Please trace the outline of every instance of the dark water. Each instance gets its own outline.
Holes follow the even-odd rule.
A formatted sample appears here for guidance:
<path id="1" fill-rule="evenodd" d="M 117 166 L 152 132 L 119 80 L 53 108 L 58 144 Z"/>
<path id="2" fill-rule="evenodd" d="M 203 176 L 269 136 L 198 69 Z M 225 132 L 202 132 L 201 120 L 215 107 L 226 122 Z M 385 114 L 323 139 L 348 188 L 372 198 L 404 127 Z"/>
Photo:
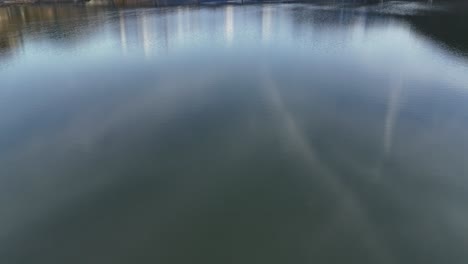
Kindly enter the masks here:
<path id="1" fill-rule="evenodd" d="M 0 8 L 0 263 L 100 263 L 360 263 L 403 263 L 468 264 L 468 77 L 467 36 L 468 16 L 434 4 L 418 3 L 386 3 L 366 6 L 280 4 L 120 9 L 94 6 L 21 6 Z"/>

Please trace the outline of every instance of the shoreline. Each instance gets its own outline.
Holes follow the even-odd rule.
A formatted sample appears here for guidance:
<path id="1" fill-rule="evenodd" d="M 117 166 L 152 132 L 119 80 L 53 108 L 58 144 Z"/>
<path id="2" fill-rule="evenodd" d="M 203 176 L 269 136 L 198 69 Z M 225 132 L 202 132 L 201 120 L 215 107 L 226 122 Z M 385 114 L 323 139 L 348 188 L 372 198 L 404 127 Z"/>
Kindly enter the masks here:
<path id="1" fill-rule="evenodd" d="M 234 5 L 241 4 L 286 3 L 307 3 L 323 5 L 324 4 L 333 4 L 332 0 L 267 0 L 265 1 L 259 0 L 180 0 L 0 0 L 0 8 L 4 7 L 19 6 L 61 5 L 78 5 L 89 4 L 93 6 L 96 5 L 107 5 L 112 6 L 116 5 L 131 6 L 146 6 L 165 7 L 172 6 L 195 5 L 220 5 L 229 4 Z M 438 5 L 448 6 L 452 9 L 467 13 L 468 7 L 468 2 L 457 0 L 442 0 L 435 3 L 430 0 L 384 0 L 383 3 L 403 3 L 405 2 L 409 3 L 413 2 L 437 4 Z M 382 3 L 380 0 L 361 0 L 351 1 L 344 1 L 339 4 L 346 8 L 348 5 L 373 4 Z"/>

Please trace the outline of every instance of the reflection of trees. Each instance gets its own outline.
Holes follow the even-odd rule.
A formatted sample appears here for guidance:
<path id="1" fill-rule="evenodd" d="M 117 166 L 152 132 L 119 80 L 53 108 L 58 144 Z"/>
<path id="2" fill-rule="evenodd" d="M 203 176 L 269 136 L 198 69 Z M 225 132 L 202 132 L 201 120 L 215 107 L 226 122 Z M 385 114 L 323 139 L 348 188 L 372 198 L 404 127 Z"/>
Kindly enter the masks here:
<path id="1" fill-rule="evenodd" d="M 52 39 L 55 43 L 75 41 L 90 32 L 95 26 L 97 21 L 106 19 L 105 16 L 97 15 L 101 10 L 90 8 L 85 8 L 81 6 L 11 6 L 0 9 L 0 54 L 9 54 L 22 47 L 23 37 L 31 36 L 37 39 Z"/>
<path id="2" fill-rule="evenodd" d="M 195 4 L 201 2 L 198 0 L 109 0 L 112 4 L 119 7 L 132 6 L 163 6 L 180 5 L 191 4 Z"/>
<path id="3" fill-rule="evenodd" d="M 305 8 L 300 6 L 293 8 L 294 15 L 292 17 L 295 24 L 295 29 L 300 28 L 304 24 L 320 24 L 330 26 L 352 25 L 354 23 L 362 23 L 366 27 L 378 23 L 384 23 L 394 19 L 402 20 L 411 24 L 418 32 L 432 40 L 458 53 L 468 55 L 468 34 L 464 34 L 468 29 L 468 9 L 464 6 L 453 4 L 448 4 L 443 7 L 447 8 L 443 11 L 436 9 L 428 9 L 423 12 L 419 12 L 418 9 L 411 10 L 411 7 L 399 6 L 395 4 L 393 13 L 385 13 L 385 10 L 379 9 L 378 5 L 367 5 L 365 10 L 360 9 L 355 6 L 351 5 L 333 8 L 327 8 L 327 6 L 322 6 L 325 8 Z M 397 11 L 405 11 L 406 7 L 408 12 L 416 12 L 416 14 L 408 15 L 401 15 Z M 419 8 L 424 9 L 426 7 L 423 3 Z"/>
<path id="4" fill-rule="evenodd" d="M 17 18 L 22 18 L 18 15 L 18 11 L 11 8 L 4 8 L 0 10 L 0 55 L 4 55 L 20 47 L 21 47 L 22 37 L 21 32 L 18 30 L 21 28 L 20 21 L 16 22 L 12 18 L 16 17 Z"/>
<path id="5" fill-rule="evenodd" d="M 451 13 L 433 15 L 404 17 L 414 26 L 414 28 L 424 35 L 448 48 L 468 56 L 468 33 L 468 18 L 467 14 L 451 12 Z"/>
<path id="6" fill-rule="evenodd" d="M 1 56 L 12 54 L 21 48 L 25 38 L 32 37 L 41 40 L 53 40 L 55 44 L 76 42 L 105 24 L 110 19 L 119 19 L 106 13 L 106 7 L 97 8 L 96 6 L 106 6 L 112 8 L 126 6 L 160 6 L 204 2 L 196 0 L 93 0 L 86 5 L 52 6 L 11 6 L 0 9 L 0 52 Z M 446 12 L 445 14 L 433 13 L 422 15 L 413 15 L 398 17 L 413 25 L 416 30 L 435 41 L 458 52 L 468 55 L 468 34 L 461 34 L 468 31 L 467 15 L 459 12 Z M 383 16 L 370 7 L 374 11 L 368 12 L 350 6 L 338 8 L 322 8 L 318 5 L 312 8 L 297 6 L 291 8 L 291 16 L 294 26 L 291 33 L 303 34 L 302 27 L 307 24 L 324 25 L 331 27 L 351 26 L 358 24 L 367 27 L 373 24 L 385 22 L 398 16 Z M 167 43 L 167 27 L 178 23 L 164 17 L 163 21 L 145 18 L 144 25 L 148 29 L 142 33 L 148 33 L 152 30 L 156 30 L 164 36 Z M 264 9 L 259 17 L 261 25 L 259 34 L 265 39 L 277 29 L 271 22 L 274 9 Z M 227 12 L 225 29 L 229 40 L 232 40 L 231 30 L 233 25 L 230 24 L 232 17 L 231 13 Z M 123 42 L 128 42 L 130 31 L 122 31 L 120 34 Z M 126 27 L 132 26 L 132 21 L 120 21 L 120 26 L 122 30 Z"/>

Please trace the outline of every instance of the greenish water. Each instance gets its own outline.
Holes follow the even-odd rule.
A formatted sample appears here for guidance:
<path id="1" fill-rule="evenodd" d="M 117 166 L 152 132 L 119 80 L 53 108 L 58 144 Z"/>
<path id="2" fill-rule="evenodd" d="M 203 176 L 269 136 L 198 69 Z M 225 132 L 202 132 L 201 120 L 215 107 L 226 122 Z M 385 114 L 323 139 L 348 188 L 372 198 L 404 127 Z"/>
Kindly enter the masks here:
<path id="1" fill-rule="evenodd" d="M 160 8 L 126 8 L 82 6 L 17 6 L 0 8 L 0 263 L 164 263 L 387 263 L 462 264 L 468 261 L 468 82 L 467 31 L 468 17 L 445 7 L 423 3 L 388 3 L 380 5 L 337 5 L 281 4 L 174 7 Z"/>

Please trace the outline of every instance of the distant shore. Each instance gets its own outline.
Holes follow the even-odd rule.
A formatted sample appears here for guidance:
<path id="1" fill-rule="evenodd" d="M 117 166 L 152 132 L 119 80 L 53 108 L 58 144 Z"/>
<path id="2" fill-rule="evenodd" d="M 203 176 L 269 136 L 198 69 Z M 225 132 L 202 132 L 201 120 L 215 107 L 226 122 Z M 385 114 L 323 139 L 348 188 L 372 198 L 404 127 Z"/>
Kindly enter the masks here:
<path id="1" fill-rule="evenodd" d="M 0 7 L 2 6 L 21 5 L 25 5 L 44 4 L 73 4 L 90 2 L 92 0 L 0 0 Z M 111 0 L 108 2 L 113 1 Z"/>
<path id="2" fill-rule="evenodd" d="M 385 2 L 422 2 L 434 4 L 452 4 L 458 7 L 464 7 L 465 10 L 468 5 L 468 3 L 463 0 L 384 0 L 350 0 L 348 1 L 344 0 L 340 1 L 332 0 L 260 0 L 0 0 L 0 7 L 4 6 L 21 5 L 48 4 L 77 4 L 91 2 L 100 5 L 104 3 L 111 5 L 116 4 L 140 5 L 151 4 L 155 6 L 165 6 L 195 4 L 232 4 L 263 3 L 261 2 L 270 3 L 275 2 L 282 3 L 301 2 L 306 3 L 329 4 L 338 4 L 342 5 L 353 4 L 373 4 Z"/>
<path id="3" fill-rule="evenodd" d="M 21 5 L 38 4 L 43 3 L 52 4 L 71 3 L 82 3 L 90 1 L 88 0 L 0 0 L 0 6 L 17 5 Z"/>

